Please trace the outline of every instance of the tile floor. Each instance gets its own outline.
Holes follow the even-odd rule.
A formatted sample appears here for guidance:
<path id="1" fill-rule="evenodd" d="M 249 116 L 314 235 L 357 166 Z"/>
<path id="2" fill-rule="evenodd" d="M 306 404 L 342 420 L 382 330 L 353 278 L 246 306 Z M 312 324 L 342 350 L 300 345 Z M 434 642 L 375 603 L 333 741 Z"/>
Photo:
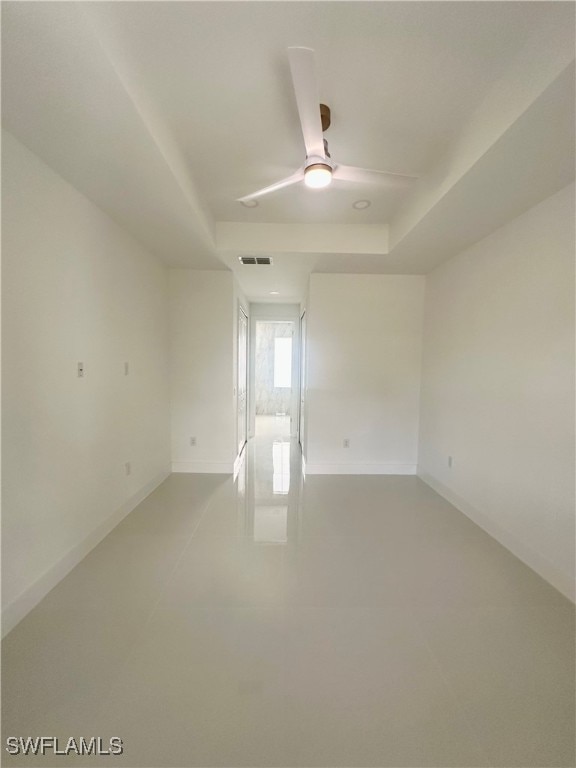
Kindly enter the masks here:
<path id="1" fill-rule="evenodd" d="M 173 475 L 153 493 L 8 635 L 3 645 L 3 735 L 8 736 L 122 737 L 125 753 L 117 757 L 3 757 L 3 766 L 158 766 L 456 766 L 574 766 L 574 609 L 563 597 L 415 477 L 317 476 L 302 480 L 298 447 L 287 438 L 282 423 L 271 420 L 248 447 L 246 460 L 236 480 L 226 476 Z"/>

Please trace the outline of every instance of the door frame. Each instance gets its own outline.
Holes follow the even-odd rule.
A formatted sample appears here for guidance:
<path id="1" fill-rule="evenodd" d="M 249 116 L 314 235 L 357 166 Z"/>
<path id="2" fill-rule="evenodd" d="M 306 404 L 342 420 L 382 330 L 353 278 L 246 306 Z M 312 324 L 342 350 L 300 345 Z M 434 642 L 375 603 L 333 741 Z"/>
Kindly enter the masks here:
<path id="1" fill-rule="evenodd" d="M 298 439 L 302 452 L 305 453 L 306 410 L 306 348 L 306 311 L 304 308 L 300 317 L 299 328 L 299 345 L 300 349 L 299 364 L 299 392 L 298 425 Z"/>
<path id="2" fill-rule="evenodd" d="M 236 446 L 237 456 L 240 456 L 245 447 L 248 440 L 249 434 L 248 423 L 249 425 L 249 390 L 250 386 L 249 365 L 250 337 L 250 328 L 249 315 L 240 301 L 238 301 L 237 324 L 237 338 L 236 383 Z M 245 346 L 246 364 L 246 374 L 245 387 L 246 393 L 245 416 L 245 439 L 241 447 L 240 444 L 239 423 L 240 373 L 240 355 L 241 351 L 240 344 L 240 326 L 241 314 L 246 321 L 246 342 Z"/>
<path id="3" fill-rule="evenodd" d="M 248 396 L 248 437 L 253 437 L 255 433 L 255 413 L 256 409 L 255 396 L 255 337 L 257 321 L 292 321 L 294 330 L 292 349 L 292 385 L 291 408 L 291 437 L 297 437 L 298 433 L 300 389 L 300 304 L 249 303 L 249 353 Z"/>

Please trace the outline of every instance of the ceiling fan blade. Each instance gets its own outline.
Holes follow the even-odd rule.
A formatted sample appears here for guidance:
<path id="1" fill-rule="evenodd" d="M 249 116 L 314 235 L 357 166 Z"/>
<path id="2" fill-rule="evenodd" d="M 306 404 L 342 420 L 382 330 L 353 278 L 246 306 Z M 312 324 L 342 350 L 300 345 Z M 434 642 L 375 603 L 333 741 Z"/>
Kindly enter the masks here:
<path id="1" fill-rule="evenodd" d="M 372 170 L 337 164 L 333 172 L 333 179 L 358 183 L 371 184 L 378 184 L 384 186 L 406 186 L 419 177 L 414 174 L 404 174 L 392 172 Z"/>
<path id="2" fill-rule="evenodd" d="M 262 189 L 238 199 L 237 202 L 243 202 L 251 200 L 276 191 L 304 180 L 304 173 L 303 169 L 299 169 L 297 172 L 288 177 Z"/>
<path id="3" fill-rule="evenodd" d="M 313 49 L 302 47 L 288 47 L 288 53 L 293 83 L 307 157 L 317 156 L 315 157 L 325 158 L 325 153 L 320 110 L 320 103 L 315 72 L 314 53 Z"/>

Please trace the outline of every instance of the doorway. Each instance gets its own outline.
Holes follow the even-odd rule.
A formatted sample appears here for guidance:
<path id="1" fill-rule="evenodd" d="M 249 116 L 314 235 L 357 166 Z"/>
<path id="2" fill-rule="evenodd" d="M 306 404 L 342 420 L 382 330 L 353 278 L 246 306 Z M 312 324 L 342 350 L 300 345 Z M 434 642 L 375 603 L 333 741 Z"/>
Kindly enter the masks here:
<path id="1" fill-rule="evenodd" d="M 273 432 L 275 436 L 288 439 L 291 435 L 292 405 L 292 374 L 294 327 L 293 321 L 256 320 L 255 328 L 255 435 L 268 434 Z"/>
<path id="2" fill-rule="evenodd" d="M 250 435 L 267 435 L 276 439 L 287 440 L 297 435 L 299 410 L 299 324 L 300 314 L 298 305 L 259 305 L 251 304 L 250 309 L 250 416 Z"/>

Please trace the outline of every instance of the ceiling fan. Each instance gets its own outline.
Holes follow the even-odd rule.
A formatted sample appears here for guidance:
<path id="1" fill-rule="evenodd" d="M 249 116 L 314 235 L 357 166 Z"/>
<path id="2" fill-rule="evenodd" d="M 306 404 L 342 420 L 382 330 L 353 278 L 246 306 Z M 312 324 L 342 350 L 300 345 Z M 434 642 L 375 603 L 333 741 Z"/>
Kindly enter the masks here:
<path id="1" fill-rule="evenodd" d="M 329 155 L 327 142 L 323 135 L 330 125 L 330 109 L 319 101 L 314 62 L 314 50 L 306 47 L 289 47 L 288 53 L 297 106 L 299 114 L 306 154 L 305 163 L 293 174 L 271 185 L 238 199 L 237 202 L 244 203 L 303 181 L 308 188 L 326 188 L 333 180 L 366 184 L 403 185 L 411 180 L 418 178 L 416 175 L 366 169 L 334 163 Z"/>

